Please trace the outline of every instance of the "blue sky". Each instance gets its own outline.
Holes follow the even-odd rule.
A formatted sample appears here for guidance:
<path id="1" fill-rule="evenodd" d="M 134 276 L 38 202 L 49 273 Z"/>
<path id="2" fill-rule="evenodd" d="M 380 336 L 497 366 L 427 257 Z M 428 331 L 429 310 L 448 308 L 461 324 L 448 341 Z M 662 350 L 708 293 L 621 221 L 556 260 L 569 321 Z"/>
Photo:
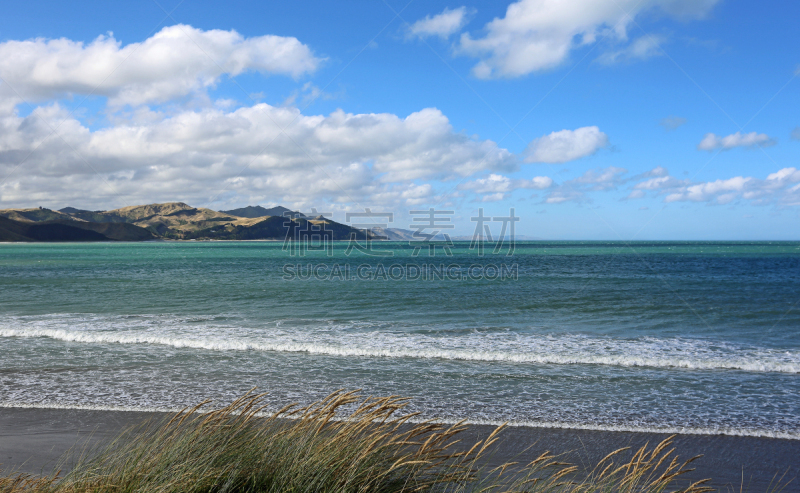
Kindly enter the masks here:
<path id="1" fill-rule="evenodd" d="M 180 201 L 216 209 L 258 204 L 333 211 L 335 220 L 366 207 L 396 213 L 395 227 L 409 227 L 408 211 L 432 207 L 455 210 L 456 233 L 471 233 L 470 217 L 481 207 L 495 216 L 515 207 L 521 234 L 550 239 L 800 239 L 800 59 L 797 55 L 799 6 L 789 2 L 754 3 L 724 0 L 612 0 L 488 2 L 292 2 L 288 3 L 167 1 L 82 3 L 80 8 L 55 2 L 18 2 L 5 8 L 0 27 L 0 206 L 105 209 L 152 202 Z"/>

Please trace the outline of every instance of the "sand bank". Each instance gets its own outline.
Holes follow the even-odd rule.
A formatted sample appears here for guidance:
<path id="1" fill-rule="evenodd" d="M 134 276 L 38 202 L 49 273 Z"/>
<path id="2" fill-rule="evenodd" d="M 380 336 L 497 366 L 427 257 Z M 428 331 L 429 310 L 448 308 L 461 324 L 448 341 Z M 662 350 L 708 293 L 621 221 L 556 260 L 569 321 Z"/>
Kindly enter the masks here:
<path id="1" fill-rule="evenodd" d="M 0 408 L 0 463 L 5 470 L 13 469 L 35 474 L 52 472 L 62 455 L 77 443 L 85 445 L 111 439 L 126 427 L 135 425 L 147 419 L 160 419 L 166 416 L 160 413 L 82 410 Z M 687 475 L 687 479 L 713 478 L 712 485 L 724 490 L 739 491 L 744 471 L 744 491 L 764 493 L 776 474 L 780 475 L 788 470 L 787 479 L 797 476 L 800 471 L 800 440 L 792 440 L 714 435 L 678 435 L 674 441 L 681 458 L 704 454 L 702 458 L 695 462 L 697 470 Z M 639 447 L 648 442 L 657 443 L 667 436 L 662 434 L 516 427 L 510 427 L 502 434 L 498 446 L 489 460 L 490 465 L 513 460 L 520 461 L 530 460 L 546 450 L 559 454 L 567 453 L 570 461 L 584 467 L 592 465 L 611 451 L 624 446 Z M 474 426 L 464 436 L 465 441 L 487 435 L 494 428 L 486 426 Z M 791 482 L 783 492 L 800 492 L 800 477 Z"/>

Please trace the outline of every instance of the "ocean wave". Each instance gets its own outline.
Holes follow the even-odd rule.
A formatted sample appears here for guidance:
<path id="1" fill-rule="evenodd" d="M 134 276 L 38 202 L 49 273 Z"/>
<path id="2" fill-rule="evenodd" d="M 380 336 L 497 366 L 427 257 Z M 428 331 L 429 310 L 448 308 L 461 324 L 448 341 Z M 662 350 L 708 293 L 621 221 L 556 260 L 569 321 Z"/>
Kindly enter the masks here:
<path id="1" fill-rule="evenodd" d="M 265 328 L 261 332 L 221 326 L 188 327 L 180 324 L 165 324 L 147 328 L 127 326 L 109 329 L 107 324 L 100 324 L 104 329 L 98 331 L 96 321 L 85 320 L 83 325 L 74 321 L 38 320 L 20 328 L 0 327 L 0 338 L 47 338 L 60 341 L 91 344 L 155 345 L 213 351 L 252 351 L 314 354 L 341 357 L 364 357 L 430 359 L 527 364 L 586 365 L 698 370 L 731 370 L 795 374 L 800 372 L 800 351 L 738 346 L 716 341 L 682 338 L 653 338 L 621 339 L 575 335 L 541 335 L 514 332 L 474 333 L 453 337 L 381 330 L 351 332 L 327 328 L 318 331 Z M 59 328 L 65 325 L 78 328 Z"/>
<path id="2" fill-rule="evenodd" d="M 471 425 L 501 426 L 552 429 L 646 433 L 697 435 L 719 435 L 800 440 L 800 430 L 783 431 L 755 428 L 711 427 L 673 426 L 651 426 L 620 424 L 592 424 L 550 421 L 521 421 L 482 420 L 451 418 L 433 419 L 433 421 L 447 424 L 455 424 L 464 422 Z M 0 401 L 0 408 L 19 409 L 77 410 L 119 412 L 176 413 L 184 408 L 133 406 L 97 405 L 87 404 L 34 403 L 10 401 Z M 431 420 L 424 417 L 418 417 L 407 420 L 412 423 L 423 423 Z M 258 416 L 269 416 L 279 409 L 275 408 L 260 412 Z M 211 412 L 211 410 L 200 410 L 200 414 Z"/>

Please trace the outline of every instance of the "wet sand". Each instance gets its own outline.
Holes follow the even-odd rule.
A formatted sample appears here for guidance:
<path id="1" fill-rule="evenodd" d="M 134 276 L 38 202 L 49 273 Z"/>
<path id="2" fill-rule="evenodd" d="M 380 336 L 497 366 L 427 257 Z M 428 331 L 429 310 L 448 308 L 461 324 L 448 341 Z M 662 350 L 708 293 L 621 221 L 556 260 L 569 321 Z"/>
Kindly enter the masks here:
<path id="1" fill-rule="evenodd" d="M 126 427 L 135 425 L 146 419 L 162 419 L 165 415 L 157 413 L 108 411 L 2 408 L 0 412 L 0 467 L 7 471 L 12 470 L 36 474 L 53 472 L 63 454 L 77 444 L 90 445 L 113 438 Z M 792 440 L 712 435 L 680 435 L 675 438 L 675 446 L 682 458 L 703 454 L 694 464 L 697 470 L 687 475 L 686 480 L 695 480 L 709 477 L 713 479 L 711 485 L 723 491 L 740 491 L 744 476 L 744 491 L 754 493 L 767 492 L 771 481 L 787 472 L 783 482 L 800 474 L 800 440 Z M 546 449 L 557 454 L 567 453 L 568 460 L 583 467 L 589 467 L 611 451 L 624 446 L 639 447 L 649 441 L 651 445 L 667 437 L 663 434 L 512 427 L 504 432 L 494 453 L 489 459 L 489 466 L 513 460 L 520 462 L 533 459 Z M 467 442 L 490 433 L 493 428 L 485 426 L 474 426 L 463 437 Z M 800 492 L 800 478 L 795 478 L 782 492 Z"/>

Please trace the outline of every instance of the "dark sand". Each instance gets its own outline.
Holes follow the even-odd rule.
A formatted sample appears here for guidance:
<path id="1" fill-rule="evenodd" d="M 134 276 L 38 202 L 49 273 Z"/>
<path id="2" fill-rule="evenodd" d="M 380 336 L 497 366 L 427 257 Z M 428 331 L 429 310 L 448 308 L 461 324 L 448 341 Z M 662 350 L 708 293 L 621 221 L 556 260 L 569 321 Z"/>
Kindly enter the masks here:
<path id="1" fill-rule="evenodd" d="M 0 408 L 0 463 L 5 471 L 14 470 L 35 474 L 52 472 L 62 454 L 77 443 L 90 444 L 114 438 L 123 428 L 137 424 L 148 418 L 159 419 L 165 415 L 154 413 L 107 411 L 28 409 Z M 744 470 L 744 491 L 755 493 L 766 492 L 772 479 L 787 472 L 784 482 L 800 473 L 800 440 L 789 440 L 745 437 L 694 435 L 680 435 L 674 440 L 680 456 L 685 458 L 701 454 L 705 456 L 695 462 L 696 471 L 687 475 L 687 479 L 713 478 L 711 485 L 725 491 L 739 491 Z M 568 460 L 581 466 L 591 466 L 608 453 L 622 446 L 641 447 L 646 441 L 655 444 L 667 436 L 661 434 L 551 429 L 512 427 L 503 432 L 498 447 L 490 459 L 490 465 L 513 460 L 521 461 L 530 460 L 546 449 L 555 453 L 569 453 Z M 463 437 L 466 441 L 491 433 L 492 427 L 475 426 Z M 788 492 L 800 492 L 800 478 L 796 478 L 781 491 Z"/>

